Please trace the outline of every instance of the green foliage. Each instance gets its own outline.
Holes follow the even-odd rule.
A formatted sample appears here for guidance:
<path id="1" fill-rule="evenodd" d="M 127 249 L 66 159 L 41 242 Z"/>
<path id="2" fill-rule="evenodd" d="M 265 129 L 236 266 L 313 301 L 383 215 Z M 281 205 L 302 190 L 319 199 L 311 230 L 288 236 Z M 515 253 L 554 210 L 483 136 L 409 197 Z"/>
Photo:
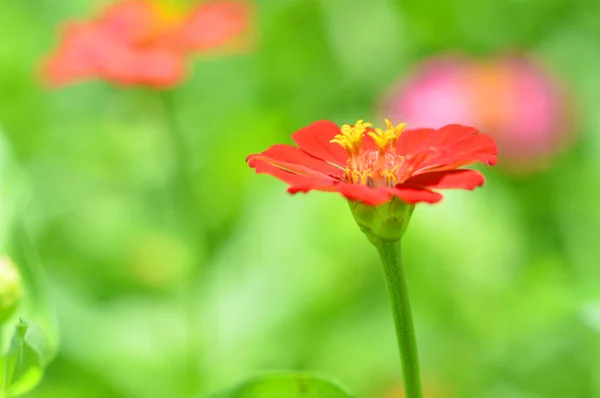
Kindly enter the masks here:
<path id="1" fill-rule="evenodd" d="M 54 357 L 58 348 L 57 333 L 54 326 L 52 312 L 48 299 L 46 289 L 47 284 L 37 250 L 27 231 L 24 216 L 30 208 L 30 193 L 27 179 L 16 162 L 10 146 L 6 141 L 0 139 L 0 175 L 2 187 L 5 191 L 2 203 L 0 237 L 0 245 L 3 263 L 2 272 L 3 282 L 0 287 L 3 296 L 9 295 L 14 302 L 10 312 L 0 319 L 0 390 L 3 397 L 15 397 L 25 394 L 37 386 L 42 379 L 46 367 Z"/>
<path id="2" fill-rule="evenodd" d="M 14 334 L 11 340 L 9 348 L 5 355 L 0 360 L 0 385 L 5 397 L 15 397 L 24 394 L 36 386 L 42 378 L 45 367 L 51 357 L 53 351 L 50 347 L 47 337 L 39 327 L 33 323 L 28 323 L 23 320 L 19 320 L 19 324 L 14 329 Z"/>
<path id="3" fill-rule="evenodd" d="M 316 375 L 305 373 L 275 373 L 256 377 L 229 391 L 213 397 L 214 398 L 278 398 L 282 397 L 291 398 L 351 398 L 352 396 L 336 383 L 332 381 Z"/>

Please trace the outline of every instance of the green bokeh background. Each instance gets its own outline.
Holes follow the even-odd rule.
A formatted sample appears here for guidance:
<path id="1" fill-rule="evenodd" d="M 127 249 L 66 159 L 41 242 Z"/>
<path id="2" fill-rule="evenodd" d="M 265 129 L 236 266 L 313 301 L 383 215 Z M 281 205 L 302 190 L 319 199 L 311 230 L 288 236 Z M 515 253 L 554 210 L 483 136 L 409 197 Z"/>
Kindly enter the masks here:
<path id="1" fill-rule="evenodd" d="M 400 368 L 385 284 L 376 253 L 354 223 L 345 200 L 333 194 L 286 195 L 284 183 L 256 174 L 245 165 L 244 157 L 277 142 L 290 143 L 290 133 L 320 118 L 345 123 L 377 117 L 376 105 L 382 94 L 420 59 L 453 49 L 482 57 L 506 50 L 521 50 L 536 56 L 570 88 L 577 124 L 574 147 L 554 159 L 549 169 L 532 175 L 507 175 L 500 169 L 486 169 L 486 186 L 474 192 L 448 192 L 440 205 L 417 207 L 404 243 L 426 390 L 437 391 L 428 397 L 525 398 L 600 397 L 600 2 L 557 0 L 479 2 L 472 0 L 397 1 L 387 0 L 256 0 L 255 49 L 243 55 L 198 57 L 188 81 L 173 92 L 178 121 L 185 132 L 193 167 L 195 223 L 206 239 L 196 240 L 184 227 L 172 190 L 175 167 L 159 97 L 148 90 L 119 88 L 95 81 L 53 91 L 42 87 L 36 77 L 39 60 L 54 45 L 56 28 L 67 18 L 90 14 L 98 4 L 87 0 L 4 0 L 0 5 L 0 124 L 3 157 L 1 202 L 3 218 L 27 223 L 45 267 L 50 299 L 60 330 L 60 351 L 39 387 L 28 398 L 185 397 L 194 382 L 202 393 L 221 390 L 259 371 L 290 369 L 318 371 L 339 380 L 360 397 L 398 398 Z M 198 371 L 191 383 L 186 366 L 197 360 Z M 191 333 L 189 317 L 198 319 Z M 189 301 L 196 307 L 190 316 Z"/>

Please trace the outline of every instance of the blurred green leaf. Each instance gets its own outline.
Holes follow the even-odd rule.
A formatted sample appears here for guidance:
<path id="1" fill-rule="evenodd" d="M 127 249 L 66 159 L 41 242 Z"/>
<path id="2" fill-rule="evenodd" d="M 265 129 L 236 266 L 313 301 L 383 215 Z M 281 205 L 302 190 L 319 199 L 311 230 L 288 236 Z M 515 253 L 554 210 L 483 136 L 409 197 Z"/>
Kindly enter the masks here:
<path id="1" fill-rule="evenodd" d="M 13 397 L 26 393 L 36 386 L 42 378 L 47 360 L 52 357 L 53 351 L 50 344 L 43 332 L 33 323 L 29 323 L 20 319 L 15 329 L 10 346 L 5 356 L 0 359 L 0 379 L 1 391 L 5 394 L 1 396 Z"/>
<path id="2" fill-rule="evenodd" d="M 12 266 L 14 262 L 14 271 L 19 277 L 12 282 L 18 285 L 22 295 L 14 312 L 0 323 L 0 397 L 14 397 L 29 392 L 41 381 L 46 366 L 55 355 L 58 347 L 58 334 L 54 320 L 54 315 L 46 293 L 44 270 L 36 246 L 30 236 L 27 224 L 31 215 L 33 191 L 28 178 L 21 165 L 16 159 L 10 144 L 0 134 L 0 175 L 2 180 L 0 191 L 3 207 L 0 217 L 2 221 L 0 229 L 0 253 Z"/>
<path id="3" fill-rule="evenodd" d="M 279 373 L 264 375 L 254 378 L 238 387 L 216 396 L 212 398 L 278 398 L 282 397 L 291 398 L 349 398 L 353 396 L 335 382 L 314 374 L 306 373 L 288 372 Z"/>

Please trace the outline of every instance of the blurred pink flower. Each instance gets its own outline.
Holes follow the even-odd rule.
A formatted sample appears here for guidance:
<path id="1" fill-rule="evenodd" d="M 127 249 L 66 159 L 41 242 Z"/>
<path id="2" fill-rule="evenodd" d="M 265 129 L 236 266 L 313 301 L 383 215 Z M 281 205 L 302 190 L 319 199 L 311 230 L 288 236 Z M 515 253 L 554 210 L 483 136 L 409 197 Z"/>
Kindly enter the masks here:
<path id="1" fill-rule="evenodd" d="M 438 127 L 452 123 L 478 126 L 482 132 L 490 134 L 496 138 L 500 153 L 500 166 L 515 170 L 529 170 L 543 168 L 555 154 L 566 147 L 572 139 L 572 130 L 564 93 L 558 83 L 539 65 L 530 59 L 522 57 L 498 57 L 482 60 L 453 55 L 434 58 L 420 64 L 384 99 L 382 112 L 394 119 L 406 121 L 412 129 L 425 126 Z"/>
<path id="2" fill-rule="evenodd" d="M 156 88 L 169 88 L 181 82 L 185 77 L 186 65 L 193 55 L 223 49 L 230 50 L 244 44 L 252 23 L 252 13 L 251 4 L 245 0 L 214 0 L 187 7 L 173 5 L 161 0 L 116 0 L 87 20 L 65 22 L 57 45 L 43 62 L 42 72 L 45 83 L 56 87 L 89 79 L 100 79 L 124 86 L 138 85 Z"/>

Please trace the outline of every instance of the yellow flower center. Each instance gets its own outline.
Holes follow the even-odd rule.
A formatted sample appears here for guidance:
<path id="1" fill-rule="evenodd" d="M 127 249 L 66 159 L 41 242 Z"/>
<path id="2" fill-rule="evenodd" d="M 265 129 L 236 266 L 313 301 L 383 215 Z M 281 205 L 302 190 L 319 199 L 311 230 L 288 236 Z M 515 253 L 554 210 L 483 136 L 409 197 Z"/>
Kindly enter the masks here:
<path id="1" fill-rule="evenodd" d="M 331 143 L 336 143 L 343 147 L 351 156 L 360 153 L 364 133 L 373 125 L 370 123 L 366 123 L 362 120 L 358 120 L 354 126 L 351 126 L 346 124 L 342 126 L 341 133 L 335 136 Z"/>
<path id="2" fill-rule="evenodd" d="M 134 45 L 141 48 L 154 45 L 167 33 L 176 26 L 185 17 L 185 10 L 171 1 L 163 1 L 161 2 L 154 2 L 150 3 L 150 7 L 152 21 L 147 25 L 142 24 L 144 30 L 135 38 Z"/>
<path id="3" fill-rule="evenodd" d="M 165 1 L 161 1 L 153 2 L 152 4 L 155 14 L 165 25 L 169 25 L 174 24 L 180 21 L 184 16 L 185 10 L 179 5 L 172 1 Z"/>
<path id="4" fill-rule="evenodd" d="M 386 150 L 395 151 L 395 145 L 398 139 L 406 126 L 406 123 L 402 123 L 394 127 L 391 121 L 387 119 L 385 119 L 387 129 L 384 131 L 379 128 L 375 128 L 373 132 L 369 132 L 368 135 L 373 138 L 380 151 L 385 152 Z"/>
<path id="5" fill-rule="evenodd" d="M 372 124 L 359 119 L 354 126 L 342 125 L 340 133 L 330 142 L 338 144 L 346 150 L 349 156 L 344 176 L 348 182 L 376 187 L 385 186 L 392 187 L 398 183 L 399 172 L 404 160 L 403 156 L 396 154 L 395 146 L 406 125 L 405 122 L 395 126 L 385 118 L 386 129 L 371 128 Z M 363 139 L 365 134 L 372 138 L 378 150 L 363 148 Z"/>

